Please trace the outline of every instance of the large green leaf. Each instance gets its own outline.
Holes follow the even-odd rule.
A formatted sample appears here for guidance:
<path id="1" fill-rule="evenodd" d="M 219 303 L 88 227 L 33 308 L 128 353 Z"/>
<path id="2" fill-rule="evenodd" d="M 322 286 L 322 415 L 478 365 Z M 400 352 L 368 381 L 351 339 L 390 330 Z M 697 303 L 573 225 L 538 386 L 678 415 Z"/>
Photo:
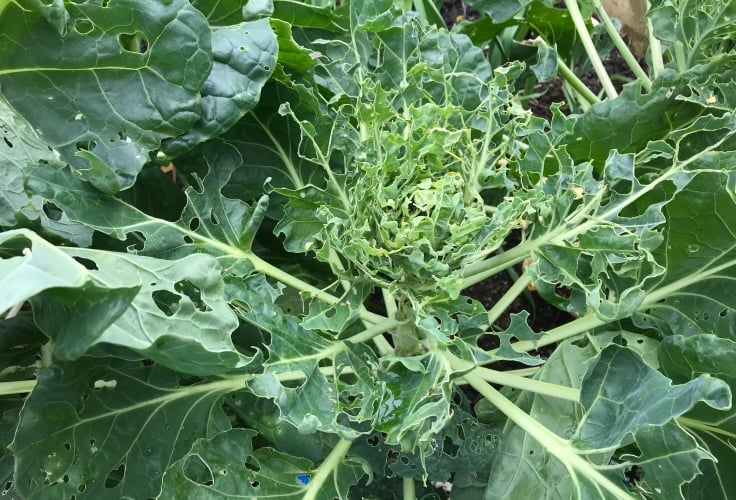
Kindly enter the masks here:
<path id="1" fill-rule="evenodd" d="M 733 83 L 734 76 L 734 58 L 715 57 L 712 61 L 695 66 L 687 71 L 664 70 L 656 79 L 650 92 L 644 93 L 638 81 L 625 86 L 621 94 L 616 99 L 607 99 L 594 105 L 575 121 L 573 132 L 567 140 L 567 151 L 577 160 L 592 160 L 600 165 L 612 149 L 628 153 L 635 153 L 643 150 L 649 142 L 666 138 L 671 131 L 687 125 L 700 114 L 721 109 L 732 109 L 736 101 L 736 90 Z"/>
<path id="2" fill-rule="evenodd" d="M 191 255 L 179 260 L 164 260 L 97 250 L 54 247 L 29 231 L 17 230 L 0 234 L 0 243 L 4 251 L 17 254 L 0 261 L 0 283 L 5 283 L 0 299 L 0 311 L 31 298 L 37 323 L 54 341 L 54 352 L 61 360 L 75 360 L 101 343 L 130 348 L 173 369 L 194 374 L 222 373 L 248 364 L 249 360 L 237 351 L 229 337 L 239 324 L 226 299 L 220 265 L 214 258 L 201 254 Z"/>
<path id="3" fill-rule="evenodd" d="M 132 185 L 140 168 L 148 159 L 148 152 L 158 147 L 161 139 L 186 133 L 201 116 L 200 91 L 212 67 L 211 31 L 204 16 L 185 0 L 156 3 L 125 0 L 114 2 L 69 2 L 65 4 L 69 17 L 69 30 L 62 36 L 33 6 L 39 2 L 12 2 L 0 12 L 0 57 L 3 61 L 0 83 L 4 97 L 39 133 L 44 141 L 53 147 L 88 180 L 105 192 L 116 192 Z"/>
<path id="4" fill-rule="evenodd" d="M 0 311 L 4 311 L 35 296 L 40 293 L 54 289 L 83 289 L 82 293 L 72 299 L 78 300 L 83 297 L 98 302 L 93 298 L 96 293 L 104 294 L 110 302 L 108 312 L 99 324 L 92 322 L 88 325 L 93 330 L 105 327 L 126 308 L 137 288 L 137 283 L 115 288 L 95 283 L 84 266 L 67 255 L 58 247 L 54 246 L 30 231 L 26 230 L 15 230 L 0 233 L 0 247 L 2 251 L 0 263 Z"/>
<path id="5" fill-rule="evenodd" d="M 722 381 L 709 376 L 674 387 L 670 380 L 646 364 L 632 350 L 612 345 L 598 355 L 585 374 L 586 362 L 595 352 L 593 343 L 582 348 L 568 341 L 562 349 L 555 352 L 538 376 L 542 380 L 581 388 L 581 402 L 584 412 L 577 404 L 544 396 L 523 393 L 515 402 L 541 424 L 574 444 L 578 453 L 583 453 L 603 472 L 622 487 L 633 467 L 644 469 L 644 479 L 634 482 L 635 486 L 651 493 L 654 498 L 682 498 L 681 487 L 692 480 L 712 457 L 695 438 L 674 422 L 676 418 L 702 400 L 722 410 L 730 405 L 730 392 Z M 571 476 L 569 468 L 517 427 L 508 423 L 500 447 L 500 454 L 491 466 L 486 497 L 585 498 L 608 498 L 596 481 L 576 473 Z M 636 442 L 635 453 L 614 453 L 618 448 Z M 498 417 L 497 410 L 489 413 L 477 409 L 488 418 Z"/>
<path id="6" fill-rule="evenodd" d="M 87 183 L 63 170 L 37 167 L 30 168 L 26 180 L 26 189 L 31 193 L 36 194 L 62 208 L 71 220 L 79 221 L 96 230 L 135 244 L 130 247 L 144 254 L 162 257 L 177 257 L 189 255 L 202 248 L 217 255 L 228 253 L 244 257 L 250 246 L 267 208 L 268 198 L 264 197 L 253 207 L 242 201 L 227 198 L 221 195 L 221 191 L 235 169 L 241 166 L 243 159 L 234 147 L 217 143 L 203 145 L 182 159 L 182 163 L 191 162 L 203 168 L 206 173 L 203 179 L 193 175 L 194 185 L 186 189 L 188 201 L 177 224 L 147 215 L 131 205 L 97 190 Z"/>
<path id="7" fill-rule="evenodd" d="M 78 363 L 57 363 L 39 373 L 37 385 L 24 405 L 11 449 L 16 459 L 15 473 L 17 490 L 23 498 L 86 498 L 115 497 L 144 498 L 155 497 L 160 493 L 163 474 L 169 465 L 187 453 L 197 438 L 210 436 L 230 427 L 219 406 L 224 393 L 242 388 L 243 379 L 226 379 L 187 386 L 184 377 L 154 364 L 150 366 L 133 362 L 87 359 Z"/>
<path id="8" fill-rule="evenodd" d="M 736 452 L 733 442 L 733 437 L 736 433 L 736 411 L 732 408 L 729 412 L 717 411 L 705 405 L 698 405 L 685 415 L 681 422 L 693 433 L 697 434 L 704 446 L 719 462 L 702 467 L 704 473 L 688 486 L 689 498 L 728 498 L 730 493 L 736 488 L 736 479 L 732 473 Z M 703 374 L 711 374 L 728 383 L 733 393 L 736 388 L 736 371 L 733 364 L 733 354 L 736 350 L 736 344 L 732 339 L 720 338 L 710 334 L 700 334 L 690 336 L 674 335 L 664 338 L 658 354 L 662 371 L 676 381 L 686 381 Z M 704 496 L 700 491 L 708 492 Z"/>
<path id="9" fill-rule="evenodd" d="M 258 20 L 225 27 L 212 28 L 212 47 L 213 65 L 209 76 L 202 89 L 202 116 L 186 134 L 164 142 L 162 151 L 170 156 L 176 156 L 202 142 L 220 135 L 229 129 L 258 103 L 262 86 L 270 77 L 275 67 L 278 48 L 275 35 L 271 29 L 268 20 Z"/>
<path id="10" fill-rule="evenodd" d="M 507 422 L 500 437 L 498 452 L 490 468 L 484 498 L 574 498 L 576 486 L 595 498 L 595 488 L 576 475 L 571 477 L 569 471 L 519 427 Z M 577 405 L 569 401 L 527 393 L 518 394 L 510 391 L 508 395 L 514 398 L 516 404 L 530 414 L 538 422 L 567 440 L 572 436 L 582 415 Z M 536 377 L 537 379 L 579 389 L 585 371 L 585 362 L 593 353 L 591 346 L 582 348 L 568 341 L 549 358 Z M 482 400 L 475 409 L 485 419 L 494 420 L 499 417 L 497 410 Z M 537 481 L 530 481 L 528 477 L 537 477 Z"/>
<path id="11" fill-rule="evenodd" d="M 231 429 L 208 439 L 199 439 L 187 454 L 169 467 L 164 478 L 162 499 L 198 498 L 219 499 L 246 498 L 273 498 L 297 500 L 303 498 L 308 488 L 308 478 L 314 465 L 307 459 L 290 456 L 270 448 L 253 449 L 252 440 L 257 435 L 255 431 L 243 429 Z M 333 479 L 327 481 L 314 498 L 324 500 L 347 497 L 348 490 L 364 474 L 359 464 L 338 464 Z"/>
<path id="12" fill-rule="evenodd" d="M 575 438 L 575 445 L 582 449 L 603 451 L 615 449 L 621 446 L 629 434 L 636 434 L 639 430 L 661 426 L 690 410 L 695 404 L 701 401 L 720 411 L 731 407 L 731 392 L 726 382 L 708 375 L 702 375 L 681 385 L 672 385 L 671 380 L 647 365 L 631 350 L 612 345 L 602 351 L 586 374 L 582 384 L 580 401 L 586 411 Z"/>
<path id="13" fill-rule="evenodd" d="M 0 176 L 4 181 L 0 187 L 0 227 L 17 227 L 23 224 L 39 225 L 39 229 L 57 237 L 61 237 L 82 246 L 87 246 L 91 244 L 92 231 L 82 224 L 71 222 L 61 210 L 50 204 L 45 204 L 42 198 L 29 196 L 24 187 L 24 172 L 28 165 L 62 165 L 58 153 L 54 154 L 38 137 L 31 127 L 7 106 L 4 99 L 0 98 L 0 133 L 3 139 L 0 143 Z"/>

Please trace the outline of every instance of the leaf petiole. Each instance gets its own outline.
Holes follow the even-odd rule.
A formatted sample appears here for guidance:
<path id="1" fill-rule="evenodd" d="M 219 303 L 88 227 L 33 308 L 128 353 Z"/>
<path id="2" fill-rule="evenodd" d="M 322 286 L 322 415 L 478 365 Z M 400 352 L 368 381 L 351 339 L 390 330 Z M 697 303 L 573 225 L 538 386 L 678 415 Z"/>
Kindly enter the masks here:
<path id="1" fill-rule="evenodd" d="M 312 477 L 306 489 L 303 500 L 315 500 L 318 496 L 323 485 L 327 479 L 337 468 L 344 459 L 353 442 L 342 438 L 318 468 Z"/>
<path id="2" fill-rule="evenodd" d="M 21 381 L 0 382 L 0 396 L 5 395 L 9 395 L 30 393 L 36 385 L 37 381 L 35 380 L 25 380 Z"/>
<path id="3" fill-rule="evenodd" d="M 576 472 L 593 481 L 607 491 L 611 497 L 620 500 L 631 500 L 631 495 L 610 480 L 576 452 L 567 440 L 560 437 L 545 427 L 521 409 L 486 382 L 476 372 L 470 372 L 463 376 L 468 383 L 514 423 L 545 448 L 549 453 L 557 458 L 571 473 L 573 481 L 577 481 Z M 598 491 L 603 495 L 603 491 Z"/>
<path id="4" fill-rule="evenodd" d="M 610 98 L 616 98 L 618 94 L 614 87 L 610 78 L 600 58 L 588 31 L 576 0 L 564 0 L 565 5 L 570 14 L 576 29 L 591 63 L 597 75 L 606 94 Z"/>

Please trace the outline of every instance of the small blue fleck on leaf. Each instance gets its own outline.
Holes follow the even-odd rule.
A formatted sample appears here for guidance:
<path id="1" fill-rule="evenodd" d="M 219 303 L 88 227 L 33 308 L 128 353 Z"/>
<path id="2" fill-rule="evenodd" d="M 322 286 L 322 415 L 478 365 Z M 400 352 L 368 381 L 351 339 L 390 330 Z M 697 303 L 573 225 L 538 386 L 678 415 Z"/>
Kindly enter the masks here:
<path id="1" fill-rule="evenodd" d="M 310 480 L 310 476 L 307 474 L 298 474 L 296 478 L 297 482 L 302 485 L 306 485 L 308 484 Z"/>

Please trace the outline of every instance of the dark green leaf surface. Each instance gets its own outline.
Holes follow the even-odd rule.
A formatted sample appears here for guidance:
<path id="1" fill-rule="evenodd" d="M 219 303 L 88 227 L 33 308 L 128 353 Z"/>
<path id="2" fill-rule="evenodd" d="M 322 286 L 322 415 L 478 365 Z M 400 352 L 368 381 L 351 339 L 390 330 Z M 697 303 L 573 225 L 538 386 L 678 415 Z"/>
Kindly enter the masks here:
<path id="1" fill-rule="evenodd" d="M 111 193 L 132 186 L 139 170 L 148 159 L 148 152 L 156 148 L 162 139 L 186 132 L 201 116 L 200 91 L 212 67 L 210 29 L 204 16 L 184 0 L 173 0 L 164 4 L 148 4 L 144 10 L 137 0 L 125 0 L 103 5 L 99 2 L 67 3 L 70 28 L 63 37 L 38 13 L 11 2 L 0 14 L 0 57 L 4 61 L 0 74 L 0 85 L 7 101 L 36 129 L 46 143 L 52 146 L 87 179 L 104 192 Z"/>
<path id="2" fill-rule="evenodd" d="M 251 442 L 256 435 L 255 431 L 243 429 L 232 429 L 217 435 L 210 439 L 199 439 L 188 453 L 168 469 L 164 478 L 164 493 L 160 498 L 167 499 L 192 498 L 225 499 L 242 498 L 273 498 L 297 500 L 303 498 L 307 487 L 297 480 L 297 476 L 308 474 L 313 470 L 313 464 L 308 460 L 291 456 L 269 448 L 254 450 Z M 315 498 L 320 499 L 345 498 L 348 490 L 362 475 L 362 470 L 358 464 L 344 465 L 335 470 L 334 481 L 328 481 Z"/>
<path id="3" fill-rule="evenodd" d="M 200 143 L 220 135 L 229 129 L 241 118 L 257 104 L 261 89 L 274 70 L 278 48 L 275 35 L 272 31 L 267 20 L 260 20 L 212 29 L 212 49 L 213 65 L 209 76 L 202 89 L 201 117 L 186 134 L 167 141 L 162 145 L 162 151 L 170 156 L 176 156 Z"/>
<path id="4" fill-rule="evenodd" d="M 186 454 L 197 438 L 211 435 L 223 429 L 224 416 L 218 406 L 223 393 L 242 387 L 242 381 L 224 380 L 196 385 L 181 386 L 177 374 L 156 365 L 147 367 L 132 362 L 87 359 L 81 363 L 57 363 L 41 372 L 35 389 L 24 405 L 15 437 L 11 447 L 16 460 L 16 488 L 23 497 L 58 498 L 75 496 L 79 498 L 120 497 L 145 498 L 157 496 L 161 490 L 161 480 L 168 465 Z"/>
<path id="5" fill-rule="evenodd" d="M 58 152 L 56 154 L 45 145 L 25 122 L 4 103 L 0 97 L 0 134 L 3 138 L 0 142 L 0 178 L 4 179 L 0 187 L 0 227 L 16 227 L 26 221 L 37 221 L 43 230 L 52 235 L 66 239 L 82 246 L 87 246 L 91 243 L 92 231 L 84 225 L 70 221 L 64 213 L 54 206 L 45 204 L 43 199 L 30 196 L 24 189 L 24 177 L 28 165 L 61 165 Z"/>

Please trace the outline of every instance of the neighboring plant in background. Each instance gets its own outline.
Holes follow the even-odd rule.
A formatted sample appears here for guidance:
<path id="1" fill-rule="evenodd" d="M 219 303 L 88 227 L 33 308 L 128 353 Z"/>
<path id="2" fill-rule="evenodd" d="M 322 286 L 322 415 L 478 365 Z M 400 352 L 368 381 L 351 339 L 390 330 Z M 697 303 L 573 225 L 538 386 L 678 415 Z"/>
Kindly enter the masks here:
<path id="1" fill-rule="evenodd" d="M 233 498 L 432 498 L 432 482 L 453 481 L 452 498 L 724 498 L 733 490 L 735 418 L 731 406 L 736 303 L 728 289 L 736 271 L 736 205 L 733 180 L 736 145 L 734 54 L 726 42 L 728 6 L 698 12 L 712 20 L 711 36 L 686 28 L 694 3 L 658 4 L 651 14 L 656 35 L 665 17 L 682 24 L 682 33 L 666 43 L 650 83 L 638 81 L 579 116 L 565 117 L 555 108 L 551 122 L 531 115 L 514 95 L 523 64 L 491 65 L 469 38 L 437 29 L 392 0 L 348 3 L 335 9 L 292 2 L 173 2 L 164 6 L 131 1 L 40 5 L 29 0 L 0 9 L 0 53 L 13 63 L 0 72 L 3 188 L 0 209 L 0 311 L 2 421 L 0 466 L 5 494 L 20 497 Z M 534 310 L 513 315 L 507 330 L 495 326 L 510 304 L 530 287 L 571 316 L 567 324 L 536 334 L 527 323 Z M 524 272 L 490 310 L 463 295 L 463 289 L 524 263 Z M 41 62 L 76 50 L 88 52 L 57 68 Z M 487 352 L 477 345 L 481 334 L 498 337 L 499 348 Z M 500 372 L 485 365 L 512 360 L 525 368 Z M 24 60 L 20 47 L 36 47 L 41 61 Z M 173 159 L 176 183 L 159 168 Z M 189 63 L 181 66 L 163 56 L 173 52 Z M 533 351 L 555 345 L 547 360 Z M 511 233 L 521 234 L 521 243 L 507 247 Z M 469 401 L 468 385 L 482 397 Z"/>

